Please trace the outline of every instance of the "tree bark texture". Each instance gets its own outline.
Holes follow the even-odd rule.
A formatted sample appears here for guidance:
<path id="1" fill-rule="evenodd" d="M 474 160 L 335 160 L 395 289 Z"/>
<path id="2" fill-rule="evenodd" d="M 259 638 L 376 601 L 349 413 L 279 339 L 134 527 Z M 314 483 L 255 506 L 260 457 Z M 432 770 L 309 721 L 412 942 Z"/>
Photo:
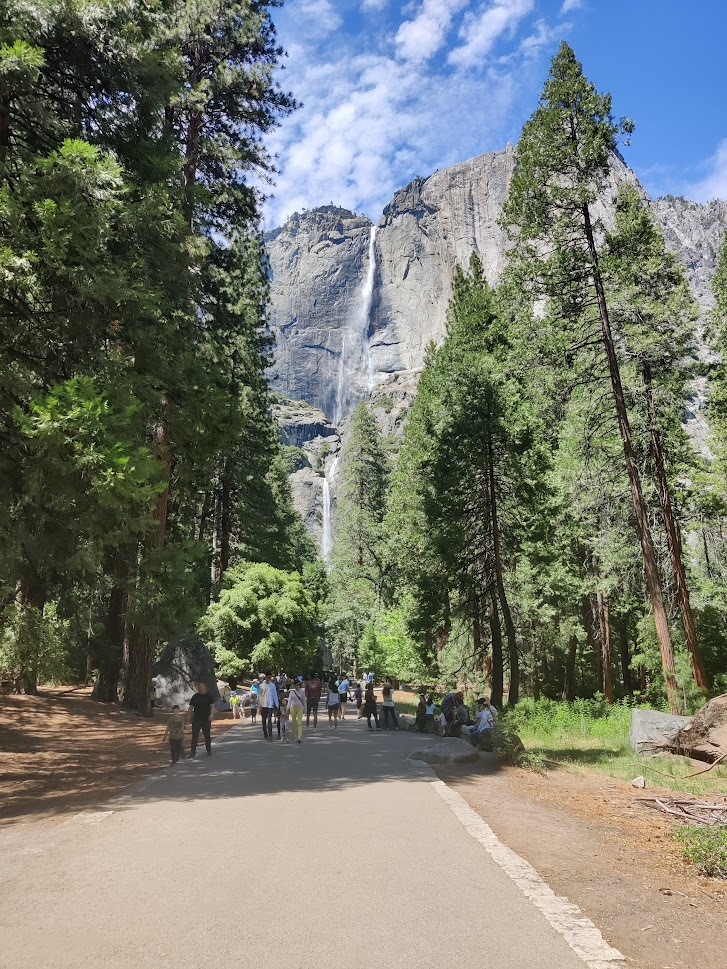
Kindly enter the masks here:
<path id="1" fill-rule="evenodd" d="M 599 591 L 596 595 L 596 599 L 599 622 L 602 664 L 602 681 L 604 697 L 609 704 L 613 704 L 615 700 L 612 675 L 610 607 L 608 594 Z"/>
<path id="2" fill-rule="evenodd" d="M 517 648 L 516 631 L 504 586 L 499 524 L 498 503 L 494 466 L 494 451 L 492 435 L 488 433 L 488 466 L 494 566 L 497 593 L 502 614 L 508 646 L 510 673 L 508 697 L 508 704 L 512 706 L 518 702 L 519 696 L 519 657 Z"/>
<path id="3" fill-rule="evenodd" d="M 628 619 L 625 615 L 619 624 L 619 639 L 621 662 L 622 679 L 625 695 L 630 697 L 633 693 L 633 682 L 631 666 L 631 655 L 629 643 L 628 628 Z"/>
<path id="4" fill-rule="evenodd" d="M 582 208 L 587 242 L 591 259 L 593 278 L 600 315 L 603 341 L 608 363 L 614 401 L 635 514 L 638 535 L 641 546 L 647 590 L 650 598 L 660 650 L 668 704 L 670 712 L 679 713 L 681 709 L 676 685 L 674 654 L 670 631 L 662 596 L 656 553 L 650 528 L 647 509 L 643 494 L 640 475 L 632 441 L 632 434 L 625 401 L 618 360 L 614 342 L 588 204 Z"/>
<path id="5" fill-rule="evenodd" d="M 703 689 L 708 689 L 709 685 L 694 620 L 684 562 L 683 549 L 679 527 L 673 509 L 664 453 L 656 418 L 651 367 L 646 361 L 643 365 L 643 373 L 651 427 L 651 449 L 656 473 L 660 502 L 679 605 L 685 633 L 685 639 L 690 655 L 694 677 L 698 686 Z"/>
<path id="6" fill-rule="evenodd" d="M 128 655 L 123 703 L 125 707 L 139 711 L 144 716 L 151 716 L 151 672 L 156 657 L 157 637 L 156 630 L 151 626 L 132 626 L 129 630 Z M 158 549 L 164 546 L 170 492 L 169 483 L 171 472 L 171 445 L 168 428 L 165 422 L 160 421 L 154 429 L 154 439 L 156 447 L 156 455 L 163 468 L 166 486 L 157 499 L 154 518 L 154 526 L 147 542 L 147 549 Z"/>
<path id="7" fill-rule="evenodd" d="M 498 609 L 498 600 L 496 591 L 493 587 L 490 594 L 490 624 L 492 647 L 491 701 L 496 708 L 501 709 L 504 691 L 503 686 L 504 679 L 503 666 L 503 650 L 502 631 Z"/>
<path id="8" fill-rule="evenodd" d="M 563 695 L 563 699 L 567 701 L 572 701 L 575 696 L 575 673 L 578 641 L 577 636 L 574 632 L 570 637 L 565 669 L 565 679 Z"/>

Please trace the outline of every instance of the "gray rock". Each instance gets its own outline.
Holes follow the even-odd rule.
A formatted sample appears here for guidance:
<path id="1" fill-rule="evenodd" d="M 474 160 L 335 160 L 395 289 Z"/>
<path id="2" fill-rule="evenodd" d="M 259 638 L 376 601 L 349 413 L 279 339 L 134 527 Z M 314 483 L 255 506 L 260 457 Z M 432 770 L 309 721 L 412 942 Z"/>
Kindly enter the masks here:
<path id="1" fill-rule="evenodd" d="M 190 699 L 197 690 L 196 684 L 201 681 L 207 684 L 208 691 L 218 702 L 220 698 L 213 658 L 209 650 L 196 634 L 191 633 L 167 645 L 153 668 L 153 682 L 157 691 L 157 703 L 164 708 L 170 708 L 177 703 L 184 711 L 187 707 Z"/>
<path id="2" fill-rule="evenodd" d="M 333 205 L 296 215 L 265 237 L 271 272 L 271 326 L 276 342 L 276 361 L 271 375 L 273 386 L 292 398 L 305 400 L 342 426 L 357 401 L 368 398 L 371 388 L 396 428 L 400 423 L 399 377 L 415 388 L 428 342 L 443 340 L 453 270 L 458 263 L 466 265 L 472 252 L 478 252 L 489 282 L 496 282 L 504 266 L 507 243 L 499 221 L 515 162 L 513 148 L 482 155 L 414 181 L 395 194 L 378 223 L 374 251 L 375 273 L 365 347 L 359 317 L 369 263 L 370 221 Z M 727 201 L 714 201 L 705 205 L 669 196 L 652 202 L 654 215 L 665 233 L 668 245 L 681 261 L 704 314 L 711 305 L 711 283 L 721 239 L 727 227 Z M 621 183 L 637 179 L 620 156 L 614 155 L 601 202 L 594 207 L 594 217 L 604 227 L 612 222 L 613 199 Z M 704 412 L 705 388 L 695 387 L 693 415 L 686 422 L 698 424 Z M 715 359 L 700 330 L 698 352 L 703 359 Z M 343 380 L 345 394 L 338 400 Z"/>
<path id="3" fill-rule="evenodd" d="M 414 730 L 416 725 L 415 717 L 405 714 L 398 714 L 397 720 L 401 730 Z"/>
<path id="4" fill-rule="evenodd" d="M 632 748 L 639 753 L 647 755 L 652 755 L 662 749 L 664 744 L 671 741 L 678 731 L 692 722 L 692 718 L 665 714 L 658 711 L 634 709 L 632 713 L 629 743 Z"/>
<path id="5" fill-rule="evenodd" d="M 468 742 L 459 738 L 443 738 L 437 743 L 421 749 L 416 749 L 409 754 L 410 760 L 417 760 L 434 765 L 453 764 L 470 762 L 478 759 L 478 754 L 475 748 Z"/>
<path id="6" fill-rule="evenodd" d="M 644 789 L 646 786 L 646 781 L 644 775 L 639 775 L 631 780 L 631 786 L 638 789 Z"/>

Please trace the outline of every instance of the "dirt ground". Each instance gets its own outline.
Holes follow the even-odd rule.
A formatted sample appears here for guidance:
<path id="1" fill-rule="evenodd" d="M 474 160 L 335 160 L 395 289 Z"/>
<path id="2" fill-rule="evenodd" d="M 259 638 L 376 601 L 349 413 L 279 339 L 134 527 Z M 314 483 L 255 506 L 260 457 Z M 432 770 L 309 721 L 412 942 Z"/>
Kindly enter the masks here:
<path id="1" fill-rule="evenodd" d="M 604 937 L 627 957 L 628 965 L 644 969 L 724 969 L 727 965 L 727 882 L 702 877 L 683 860 L 680 847 L 667 836 L 673 827 L 668 818 L 635 799 L 661 793 L 655 786 L 639 792 L 627 784 L 590 771 L 577 776 L 562 768 L 544 775 L 513 768 L 500 769 L 484 764 L 475 768 L 439 769 L 440 777 L 461 794 L 474 810 L 491 826 L 500 839 L 529 862 L 555 891 L 576 903 L 600 928 Z"/>
<path id="2" fill-rule="evenodd" d="M 41 688 L 39 696 L 0 696 L 0 824 L 60 816 L 102 802 L 151 772 L 169 763 L 169 744 L 162 742 L 167 715 L 159 712 L 153 720 L 141 718 L 112 704 L 100 704 L 90 700 L 90 689 L 61 688 L 55 689 Z M 213 723 L 213 737 L 233 723 L 228 712 Z M 186 732 L 184 745 L 188 748 L 189 736 Z"/>

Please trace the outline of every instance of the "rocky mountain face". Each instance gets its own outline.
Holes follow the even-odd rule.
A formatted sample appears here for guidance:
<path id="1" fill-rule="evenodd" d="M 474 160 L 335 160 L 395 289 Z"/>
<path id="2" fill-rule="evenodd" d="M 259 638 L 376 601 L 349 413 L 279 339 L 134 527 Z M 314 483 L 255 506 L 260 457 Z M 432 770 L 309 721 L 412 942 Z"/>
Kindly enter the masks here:
<path id="1" fill-rule="evenodd" d="M 346 421 L 358 400 L 371 398 L 383 427 L 390 433 L 400 428 L 430 341 L 440 342 L 444 335 L 452 274 L 456 264 L 466 265 L 472 252 L 478 253 L 490 282 L 495 283 L 504 266 L 506 242 L 499 220 L 515 163 L 514 151 L 510 145 L 504 150 L 485 154 L 410 183 L 393 197 L 376 227 L 366 218 L 332 205 L 295 215 L 265 237 L 271 276 L 271 326 L 276 345 L 272 384 L 281 394 L 321 412 L 333 433 L 345 434 Z M 705 313 L 711 306 L 710 285 L 721 240 L 727 228 L 727 202 L 717 201 L 702 205 L 669 195 L 650 204 L 671 248 L 685 266 L 692 288 Z M 316 482 L 311 480 L 304 511 L 312 531 L 321 533 L 323 474 L 333 464 L 330 459 L 310 471 L 320 484 L 318 502 L 314 501 Z M 607 224 L 614 194 L 623 180 L 636 178 L 621 159 L 615 156 L 599 213 Z M 695 386 L 694 406 L 687 417 L 699 446 L 706 449 L 703 410 L 706 386 Z M 712 354 L 702 337 L 699 353 L 706 359 Z M 316 423 L 321 419 L 311 411 L 305 419 Z M 309 442 L 321 436 L 310 429 Z"/>

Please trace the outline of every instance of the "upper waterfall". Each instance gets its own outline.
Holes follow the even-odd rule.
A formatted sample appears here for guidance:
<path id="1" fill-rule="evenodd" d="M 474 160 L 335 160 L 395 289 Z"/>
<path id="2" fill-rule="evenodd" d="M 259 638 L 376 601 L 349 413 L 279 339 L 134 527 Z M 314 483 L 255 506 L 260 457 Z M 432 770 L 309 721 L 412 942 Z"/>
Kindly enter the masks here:
<path id="1" fill-rule="evenodd" d="M 341 336 L 341 346 L 336 387 L 333 423 L 338 426 L 342 418 L 347 416 L 355 403 L 357 395 L 354 380 L 357 374 L 365 377 L 365 388 L 367 392 L 373 388 L 375 381 L 370 342 L 371 315 L 376 278 L 376 226 L 372 225 L 369 232 L 368 261 L 365 274 L 358 297 L 354 315 L 351 339 L 347 341 L 345 336 Z"/>

